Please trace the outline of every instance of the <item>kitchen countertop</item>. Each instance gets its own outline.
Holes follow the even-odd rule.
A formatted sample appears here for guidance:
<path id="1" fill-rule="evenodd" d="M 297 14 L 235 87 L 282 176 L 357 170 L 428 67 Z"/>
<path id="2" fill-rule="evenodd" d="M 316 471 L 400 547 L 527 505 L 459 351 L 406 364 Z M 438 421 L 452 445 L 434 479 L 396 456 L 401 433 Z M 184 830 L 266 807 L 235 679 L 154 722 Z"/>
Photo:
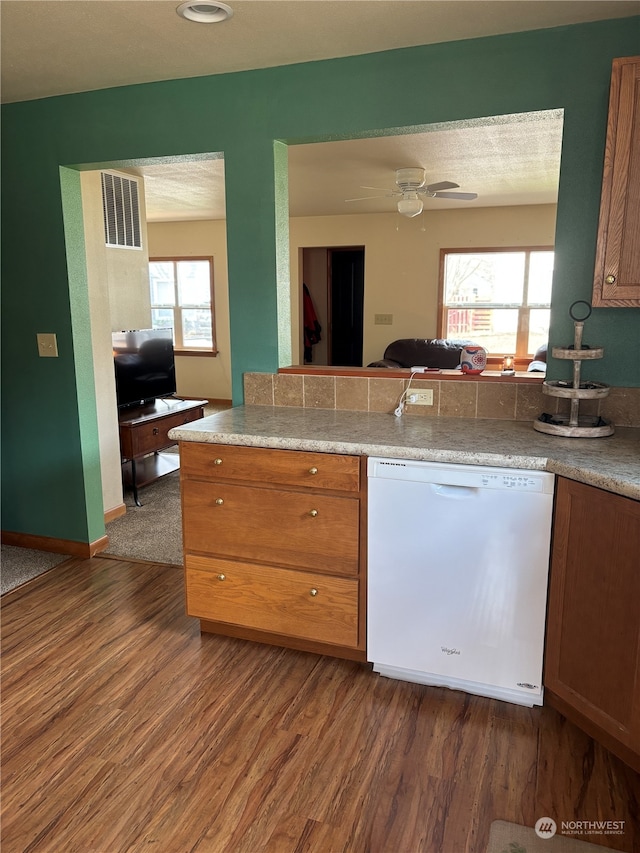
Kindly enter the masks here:
<path id="1" fill-rule="evenodd" d="M 169 437 L 175 440 L 399 458 L 439 462 L 486 465 L 547 471 L 640 501 L 640 428 L 618 428 L 612 436 L 601 438 L 566 438 L 536 432 L 530 422 L 403 415 L 400 419 L 391 414 L 288 407 L 239 406 L 170 430 Z"/>

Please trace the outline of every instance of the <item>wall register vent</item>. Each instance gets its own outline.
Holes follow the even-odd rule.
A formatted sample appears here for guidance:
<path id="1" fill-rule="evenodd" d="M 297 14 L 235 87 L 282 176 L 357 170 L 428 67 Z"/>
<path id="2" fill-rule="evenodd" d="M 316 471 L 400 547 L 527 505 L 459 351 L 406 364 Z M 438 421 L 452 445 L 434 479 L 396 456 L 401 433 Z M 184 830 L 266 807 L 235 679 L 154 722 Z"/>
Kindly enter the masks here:
<path id="1" fill-rule="evenodd" d="M 111 173 L 101 172 L 104 225 L 106 246 L 113 247 L 141 248 L 141 235 L 138 184 L 135 180 L 130 179 Z"/>

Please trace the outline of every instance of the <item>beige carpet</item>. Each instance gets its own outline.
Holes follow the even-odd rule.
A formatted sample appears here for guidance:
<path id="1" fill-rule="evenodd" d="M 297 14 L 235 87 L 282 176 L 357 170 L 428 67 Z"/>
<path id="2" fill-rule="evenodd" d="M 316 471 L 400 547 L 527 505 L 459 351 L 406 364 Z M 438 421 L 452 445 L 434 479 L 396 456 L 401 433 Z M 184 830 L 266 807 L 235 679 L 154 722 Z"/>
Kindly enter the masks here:
<path id="1" fill-rule="evenodd" d="M 0 592 L 3 594 L 29 581 L 57 565 L 71 558 L 67 555 L 1 544 Z"/>
<path id="2" fill-rule="evenodd" d="M 179 565 L 183 565 L 179 471 L 175 471 L 139 490 L 141 508 L 135 505 L 131 491 L 125 489 L 124 500 L 127 510 L 126 514 L 106 524 L 106 532 L 109 538 L 109 545 L 105 553 L 110 555 Z M 227 404 L 208 404 L 204 410 L 205 417 L 230 408 Z M 177 444 L 162 453 L 176 453 L 180 450 Z"/>
<path id="3" fill-rule="evenodd" d="M 142 506 L 136 507 L 130 490 L 125 493 L 126 514 L 108 523 L 105 528 L 110 541 L 105 554 L 127 558 L 132 558 L 179 565 L 183 565 L 179 471 L 175 471 L 139 490 L 139 495 Z"/>
<path id="4" fill-rule="evenodd" d="M 594 844 L 582 839 L 594 838 L 595 833 L 605 842 L 607 829 L 602 829 L 603 835 L 596 829 L 585 829 L 582 835 L 576 835 L 577 830 L 573 829 L 572 834 L 563 834 L 562 825 L 558 825 L 556 834 L 549 838 L 539 837 L 533 828 L 527 827 L 504 821 L 494 821 L 491 826 L 489 843 L 487 849 L 487 853 L 604 853 L 612 849 L 598 844 Z M 568 828 L 565 832 L 572 832 Z"/>

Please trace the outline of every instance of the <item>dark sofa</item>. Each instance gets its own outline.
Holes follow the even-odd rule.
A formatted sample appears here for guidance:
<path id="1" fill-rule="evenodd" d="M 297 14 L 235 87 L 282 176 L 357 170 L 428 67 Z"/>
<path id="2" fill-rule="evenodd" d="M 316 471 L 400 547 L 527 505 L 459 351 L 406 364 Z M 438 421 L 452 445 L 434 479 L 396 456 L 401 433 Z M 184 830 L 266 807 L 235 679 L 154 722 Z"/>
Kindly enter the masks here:
<path id="1" fill-rule="evenodd" d="M 410 368 L 416 366 L 444 369 L 454 369 L 459 366 L 462 347 L 466 345 L 474 345 L 473 341 L 434 339 L 398 339 L 387 346 L 382 359 L 369 364 L 368 367 L 394 368 Z"/>

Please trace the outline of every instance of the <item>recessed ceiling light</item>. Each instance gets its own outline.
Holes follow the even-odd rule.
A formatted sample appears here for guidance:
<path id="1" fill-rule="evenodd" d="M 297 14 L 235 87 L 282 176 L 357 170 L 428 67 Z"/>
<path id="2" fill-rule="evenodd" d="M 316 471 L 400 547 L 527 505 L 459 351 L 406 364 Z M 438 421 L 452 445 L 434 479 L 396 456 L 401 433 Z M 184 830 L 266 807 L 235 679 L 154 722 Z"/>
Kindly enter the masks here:
<path id="1" fill-rule="evenodd" d="M 217 0 L 187 0 L 187 2 L 181 3 L 176 10 L 178 15 L 188 20 L 201 23 L 215 23 L 224 21 L 232 17 L 233 11 L 229 6 Z"/>

